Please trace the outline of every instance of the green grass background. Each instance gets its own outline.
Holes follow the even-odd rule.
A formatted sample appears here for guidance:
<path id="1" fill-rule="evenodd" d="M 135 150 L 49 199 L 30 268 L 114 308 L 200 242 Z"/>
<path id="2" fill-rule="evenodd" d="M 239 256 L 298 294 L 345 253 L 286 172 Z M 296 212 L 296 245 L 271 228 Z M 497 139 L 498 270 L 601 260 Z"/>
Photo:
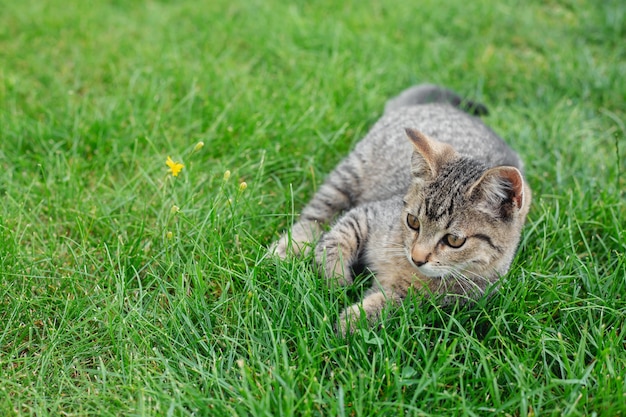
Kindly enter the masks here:
<path id="1" fill-rule="evenodd" d="M 0 0 L 0 415 L 184 415 L 325 416 L 408 415 L 614 416 L 626 414 L 626 237 L 625 233 L 626 5 L 622 0 L 445 1 L 294 1 L 264 0 L 158 1 Z M 341 309 L 360 295 L 368 282 L 332 292 L 315 276 L 308 259 L 280 262 L 266 257 L 264 248 L 286 228 L 335 164 L 380 116 L 385 100 L 408 86 L 425 81 L 443 84 L 488 105 L 492 113 L 486 120 L 522 154 L 535 198 L 518 257 L 497 295 L 470 308 L 442 310 L 414 296 L 399 311 L 389 311 L 380 329 L 363 329 L 345 341 L 335 335 L 333 326 Z M 186 164 L 178 178 L 167 174 L 166 156 Z"/>

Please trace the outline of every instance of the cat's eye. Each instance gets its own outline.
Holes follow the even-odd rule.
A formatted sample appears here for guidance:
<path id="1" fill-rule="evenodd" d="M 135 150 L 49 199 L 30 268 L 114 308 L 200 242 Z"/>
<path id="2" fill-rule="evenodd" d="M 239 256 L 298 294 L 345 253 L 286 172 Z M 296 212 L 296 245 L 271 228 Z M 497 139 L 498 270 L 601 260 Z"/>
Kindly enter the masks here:
<path id="1" fill-rule="evenodd" d="M 412 229 L 416 231 L 419 231 L 420 227 L 420 223 L 418 218 L 415 216 L 409 213 L 408 215 L 407 213 L 407 225 Z"/>
<path id="2" fill-rule="evenodd" d="M 447 234 L 444 238 L 443 240 L 445 244 L 453 248 L 459 248 L 464 245 L 465 241 L 466 243 L 466 238 L 450 234 Z"/>

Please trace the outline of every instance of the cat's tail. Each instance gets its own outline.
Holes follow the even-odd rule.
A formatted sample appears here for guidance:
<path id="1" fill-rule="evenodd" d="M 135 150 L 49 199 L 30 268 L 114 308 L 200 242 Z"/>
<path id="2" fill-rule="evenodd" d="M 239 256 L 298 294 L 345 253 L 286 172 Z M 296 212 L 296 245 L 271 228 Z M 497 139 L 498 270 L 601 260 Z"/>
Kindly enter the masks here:
<path id="1" fill-rule="evenodd" d="M 480 103 L 464 99 L 454 92 L 443 87 L 432 84 L 422 84 L 408 88 L 387 102 L 385 108 L 385 113 L 391 112 L 403 107 L 415 106 L 416 105 L 432 103 L 446 103 L 463 110 L 470 114 L 477 116 L 483 116 L 488 115 L 488 110 L 486 106 Z"/>

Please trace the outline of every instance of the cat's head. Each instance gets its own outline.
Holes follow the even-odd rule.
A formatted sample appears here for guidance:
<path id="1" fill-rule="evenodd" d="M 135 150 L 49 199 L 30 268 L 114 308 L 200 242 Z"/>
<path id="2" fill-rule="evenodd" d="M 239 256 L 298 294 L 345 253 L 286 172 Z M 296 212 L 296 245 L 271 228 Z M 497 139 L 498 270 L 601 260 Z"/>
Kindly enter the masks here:
<path id="1" fill-rule="evenodd" d="M 402 214 L 404 246 L 408 260 L 425 277 L 470 281 L 482 288 L 495 281 L 508 271 L 518 245 L 522 228 L 530 205 L 531 193 L 520 171 L 516 167 L 504 166 L 489 168 L 479 162 L 460 155 L 449 145 L 433 140 L 414 130 L 407 129 L 407 134 L 415 146 L 411 163 L 412 183 L 404 199 L 404 209 Z"/>

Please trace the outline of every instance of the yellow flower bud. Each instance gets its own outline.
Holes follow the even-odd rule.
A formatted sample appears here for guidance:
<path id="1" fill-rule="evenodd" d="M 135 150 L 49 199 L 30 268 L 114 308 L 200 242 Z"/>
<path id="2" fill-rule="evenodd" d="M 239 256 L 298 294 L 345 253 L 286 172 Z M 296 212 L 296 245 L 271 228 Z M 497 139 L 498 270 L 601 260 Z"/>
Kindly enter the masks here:
<path id="1" fill-rule="evenodd" d="M 239 191 L 242 192 L 246 189 L 248 185 L 247 184 L 245 181 L 242 181 L 239 185 Z"/>
<path id="2" fill-rule="evenodd" d="M 199 141 L 195 146 L 193 150 L 195 152 L 199 151 L 204 146 L 204 142 L 203 141 Z"/>
<path id="3" fill-rule="evenodd" d="M 229 177 L 230 179 L 231 174 L 230 170 L 226 170 L 224 173 L 223 179 L 224 181 L 228 181 Z"/>

